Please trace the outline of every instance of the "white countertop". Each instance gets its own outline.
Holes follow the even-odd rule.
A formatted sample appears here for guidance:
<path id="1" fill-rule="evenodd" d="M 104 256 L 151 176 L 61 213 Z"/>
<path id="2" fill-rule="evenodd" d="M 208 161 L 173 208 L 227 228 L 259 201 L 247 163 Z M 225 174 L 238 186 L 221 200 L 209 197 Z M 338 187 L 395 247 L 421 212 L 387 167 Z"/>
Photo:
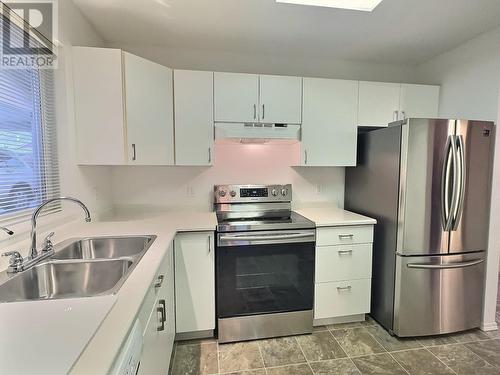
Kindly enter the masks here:
<path id="1" fill-rule="evenodd" d="M 116 295 L 110 296 L 66 300 L 26 302 L 0 304 L 1 337 L 0 342 L 0 363 L 12 364 L 8 372 L 14 374 L 47 373 L 56 374 L 69 372 L 82 375 L 107 373 L 111 369 L 115 357 L 127 336 L 160 264 L 171 244 L 177 232 L 194 231 L 214 231 L 217 224 L 216 215 L 212 212 L 179 212 L 140 214 L 129 212 L 121 212 L 120 214 L 101 222 L 89 223 L 73 223 L 56 229 L 55 244 L 71 237 L 113 235 L 157 235 L 156 239 Z M 337 208 L 303 208 L 296 211 L 314 222 L 318 227 L 346 225 L 375 225 L 377 220 Z M 25 357 L 26 352 L 30 352 L 30 361 L 24 361 L 20 367 L 18 361 Z"/>
<path id="2" fill-rule="evenodd" d="M 103 374 L 108 372 L 112 365 L 113 361 L 129 331 L 157 270 L 176 233 L 186 231 L 214 231 L 217 224 L 216 215 L 210 212 L 171 212 L 152 215 L 152 217 L 135 220 L 118 216 L 119 221 L 84 223 L 76 222 L 56 229 L 56 234 L 53 240 L 55 244 L 72 237 L 114 235 L 157 235 L 156 239 L 137 265 L 116 295 L 100 297 L 0 304 L 1 337 L 0 342 L 0 361 L 3 371 L 12 374 L 61 374 L 70 372 L 76 374 Z M 13 365 L 7 369 L 4 364 Z"/>
<path id="3" fill-rule="evenodd" d="M 304 208 L 296 210 L 296 212 L 314 222 L 317 227 L 341 226 L 360 225 L 373 225 L 377 223 L 375 219 L 362 215 L 335 207 L 316 208 Z"/>

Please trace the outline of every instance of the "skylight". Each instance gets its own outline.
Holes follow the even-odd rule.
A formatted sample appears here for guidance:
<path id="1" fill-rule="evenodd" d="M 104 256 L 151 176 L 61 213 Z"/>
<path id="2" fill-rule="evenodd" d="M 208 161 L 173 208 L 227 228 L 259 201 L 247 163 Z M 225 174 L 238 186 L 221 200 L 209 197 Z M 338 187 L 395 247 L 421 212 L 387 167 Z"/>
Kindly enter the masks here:
<path id="1" fill-rule="evenodd" d="M 384 0 L 276 0 L 276 2 L 281 3 L 286 3 L 304 5 L 336 8 L 354 10 L 371 12 Z"/>

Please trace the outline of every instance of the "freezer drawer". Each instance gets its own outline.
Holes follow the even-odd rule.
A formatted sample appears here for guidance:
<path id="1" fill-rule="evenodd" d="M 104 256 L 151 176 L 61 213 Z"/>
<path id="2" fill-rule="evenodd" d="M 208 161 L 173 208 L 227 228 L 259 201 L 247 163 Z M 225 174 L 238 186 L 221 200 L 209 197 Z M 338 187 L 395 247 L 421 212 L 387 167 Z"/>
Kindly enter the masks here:
<path id="1" fill-rule="evenodd" d="M 407 257 L 397 256 L 396 265 L 395 306 L 393 331 L 398 336 L 402 337 L 434 335 L 461 331 L 474 328 L 480 325 L 482 305 L 485 265 L 484 261 L 485 251 L 470 254 L 421 257 Z"/>

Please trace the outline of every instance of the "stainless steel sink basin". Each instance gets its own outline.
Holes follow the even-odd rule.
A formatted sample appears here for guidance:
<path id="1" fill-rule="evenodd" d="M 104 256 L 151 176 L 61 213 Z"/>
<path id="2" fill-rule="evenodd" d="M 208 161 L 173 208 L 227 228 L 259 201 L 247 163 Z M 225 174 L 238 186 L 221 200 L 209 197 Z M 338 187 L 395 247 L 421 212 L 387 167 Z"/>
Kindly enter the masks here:
<path id="1" fill-rule="evenodd" d="M 128 257 L 132 257 L 136 256 L 147 249 L 154 240 L 154 236 L 123 236 L 121 237 L 102 237 L 86 238 L 67 241 L 56 247 L 56 252 L 51 259 L 61 260 L 70 259 L 107 259 Z M 60 250 L 57 249 L 59 246 Z"/>
<path id="2" fill-rule="evenodd" d="M 126 259 L 117 259 L 104 261 L 52 262 L 43 263 L 14 276 L 0 286 L 0 302 L 5 302 L 52 299 L 95 296 L 112 293 L 120 287 L 126 279 L 127 273 L 134 262 Z"/>
<path id="3" fill-rule="evenodd" d="M 24 271 L 14 274 L 0 273 L 0 280 L 6 280 L 0 286 L 0 303 L 5 302 L 68 298 L 98 296 L 117 292 L 150 246 L 157 236 L 148 236 L 124 236 L 84 238 L 70 239 L 54 246 L 55 253 L 47 260 Z"/>

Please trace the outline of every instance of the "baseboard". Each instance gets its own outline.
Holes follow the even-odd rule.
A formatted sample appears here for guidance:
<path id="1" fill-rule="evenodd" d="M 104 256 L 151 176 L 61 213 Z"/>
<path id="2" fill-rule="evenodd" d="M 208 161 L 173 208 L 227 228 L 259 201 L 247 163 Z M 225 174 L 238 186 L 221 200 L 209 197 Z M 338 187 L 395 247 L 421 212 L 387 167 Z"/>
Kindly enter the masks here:
<path id="1" fill-rule="evenodd" d="M 365 314 L 356 314 L 358 315 L 354 315 L 339 317 L 332 318 L 314 319 L 313 322 L 313 326 L 319 326 L 335 324 L 351 323 L 356 322 L 360 322 L 365 321 Z"/>
<path id="2" fill-rule="evenodd" d="M 480 329 L 483 331 L 493 331 L 498 330 L 498 326 L 496 322 L 489 322 L 491 323 L 482 322 L 480 326 Z"/>
<path id="3" fill-rule="evenodd" d="M 214 336 L 214 330 L 204 330 L 206 331 L 185 332 L 181 333 L 177 333 L 175 337 L 175 341 L 182 341 L 200 339 L 213 338 Z"/>

